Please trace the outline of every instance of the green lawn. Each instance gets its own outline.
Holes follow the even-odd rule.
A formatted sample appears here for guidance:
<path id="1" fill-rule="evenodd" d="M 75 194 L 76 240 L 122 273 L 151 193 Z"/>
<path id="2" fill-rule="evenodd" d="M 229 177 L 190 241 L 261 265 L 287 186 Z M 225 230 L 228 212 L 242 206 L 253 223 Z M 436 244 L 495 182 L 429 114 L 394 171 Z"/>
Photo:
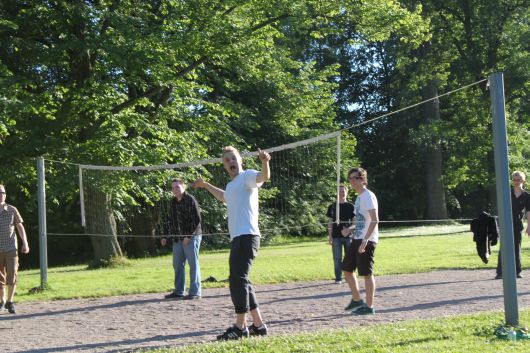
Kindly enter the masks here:
<path id="1" fill-rule="evenodd" d="M 520 353 L 530 351 L 530 341 L 506 341 L 496 338 L 494 330 L 504 322 L 504 316 L 500 313 L 486 313 L 439 319 L 411 321 L 393 324 L 385 324 L 362 327 L 345 328 L 341 330 L 327 331 L 318 333 L 283 336 L 272 335 L 265 338 L 254 338 L 233 342 L 220 342 L 192 345 L 185 347 L 170 349 L 151 350 L 152 353 L 203 352 L 269 352 L 273 353 L 286 352 L 311 353 L 316 352 L 397 353 L 414 352 L 445 353 L 461 352 L 470 353 L 502 353 L 509 352 Z M 523 310 L 520 314 L 521 322 L 528 322 L 530 318 L 530 310 Z"/>
<path id="2" fill-rule="evenodd" d="M 20 271 L 16 298 L 18 302 L 85 297 L 97 297 L 126 294 L 169 291 L 172 287 L 173 275 L 171 255 L 161 257 L 131 260 L 129 265 L 113 268 L 88 270 L 86 265 L 50 268 L 48 272 L 48 283 L 50 288 L 42 293 L 30 294 L 29 290 L 40 285 L 40 270 Z M 382 232 L 381 240 L 376 252 L 376 275 L 412 273 L 444 269 L 464 269 L 495 268 L 498 245 L 494 249 L 493 259 L 488 265 L 484 265 L 476 254 L 475 247 L 467 225 L 454 225 L 452 226 L 432 226 L 400 228 Z M 320 240 L 277 238 L 274 244 L 263 246 L 253 268 L 251 278 L 257 284 L 333 279 L 333 268 L 331 250 L 324 237 Z M 205 251 L 200 254 L 202 278 L 214 277 L 220 282 L 204 283 L 204 288 L 226 286 L 225 280 L 228 276 L 228 250 L 220 251 Z M 523 265 L 529 265 L 530 243 L 526 238 L 523 244 Z"/>

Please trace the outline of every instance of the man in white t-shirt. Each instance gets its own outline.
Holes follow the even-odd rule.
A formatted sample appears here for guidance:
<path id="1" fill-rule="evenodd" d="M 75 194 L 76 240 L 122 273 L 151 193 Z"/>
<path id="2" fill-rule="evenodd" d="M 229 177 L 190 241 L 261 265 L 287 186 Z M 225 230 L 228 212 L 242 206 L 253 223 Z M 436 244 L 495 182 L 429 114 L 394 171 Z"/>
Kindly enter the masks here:
<path id="1" fill-rule="evenodd" d="M 271 158 L 270 154 L 258 149 L 258 155 L 262 165 L 261 171 L 249 169 L 243 171 L 241 155 L 238 150 L 231 146 L 223 148 L 222 159 L 224 168 L 228 173 L 231 181 L 227 185 L 224 191 L 199 178 L 192 187 L 204 188 L 227 206 L 228 218 L 228 225 L 231 242 L 231 248 L 229 262 L 230 271 L 229 282 L 231 298 L 235 308 L 236 316 L 236 324 L 230 327 L 221 335 L 217 336 L 217 340 L 232 340 L 253 335 L 267 335 L 267 328 L 262 319 L 254 289 L 249 279 L 249 274 L 253 260 L 257 255 L 260 244 L 260 232 L 258 226 L 258 188 L 266 181 L 270 179 L 270 171 L 269 162 Z M 246 317 L 247 312 L 252 316 L 253 324 L 247 328 Z"/>
<path id="2" fill-rule="evenodd" d="M 354 204 L 356 222 L 353 226 L 342 230 L 342 235 L 348 235 L 353 229 L 353 241 L 342 263 L 342 269 L 346 280 L 351 290 L 352 298 L 345 310 L 351 310 L 352 314 L 361 315 L 375 314 L 374 304 L 375 290 L 376 286 L 373 271 L 375 249 L 378 242 L 378 204 L 377 199 L 374 193 L 367 189 L 367 173 L 364 169 L 357 167 L 350 170 L 348 174 L 348 178 L 352 187 L 358 195 Z M 366 296 L 366 303 L 361 298 L 357 278 L 354 271 L 357 269 L 359 276 L 364 276 Z"/>

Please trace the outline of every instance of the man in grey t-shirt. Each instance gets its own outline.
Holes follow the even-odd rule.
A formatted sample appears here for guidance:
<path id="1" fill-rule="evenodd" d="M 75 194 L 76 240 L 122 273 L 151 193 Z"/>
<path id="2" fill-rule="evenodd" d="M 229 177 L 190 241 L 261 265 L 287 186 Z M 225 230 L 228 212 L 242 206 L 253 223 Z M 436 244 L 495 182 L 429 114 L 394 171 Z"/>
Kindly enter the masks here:
<path id="1" fill-rule="evenodd" d="M 29 248 L 22 218 L 16 208 L 6 203 L 6 191 L 4 185 L 0 185 L 0 310 L 6 309 L 12 314 L 16 313 L 15 307 L 13 301 L 16 288 L 16 283 L 18 268 L 18 264 L 17 241 L 15 227 L 22 241 L 21 253 L 29 253 Z M 4 303 L 6 285 L 7 287 L 7 299 Z"/>

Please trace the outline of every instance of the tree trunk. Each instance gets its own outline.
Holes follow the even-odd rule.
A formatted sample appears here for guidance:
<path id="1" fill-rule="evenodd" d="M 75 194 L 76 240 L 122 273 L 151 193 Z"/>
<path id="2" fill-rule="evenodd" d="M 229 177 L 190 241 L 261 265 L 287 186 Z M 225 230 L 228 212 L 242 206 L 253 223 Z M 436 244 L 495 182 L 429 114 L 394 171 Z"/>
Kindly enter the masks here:
<path id="1" fill-rule="evenodd" d="M 444 186 L 442 182 L 442 167 L 443 161 L 441 145 L 441 139 L 437 136 L 433 136 L 427 146 L 426 151 L 426 161 L 425 165 L 426 181 L 426 208 L 425 219 L 447 219 L 447 209 Z M 424 112 L 427 124 L 431 124 L 440 120 L 439 100 L 435 99 L 424 104 Z M 423 88 L 422 92 L 425 99 L 436 97 L 438 94 L 437 80 L 433 79 Z"/>
<path id="2" fill-rule="evenodd" d="M 93 189 L 86 197 L 87 206 L 86 223 L 86 231 L 90 236 L 94 251 L 94 266 L 98 266 L 108 264 L 112 258 L 122 256 L 122 252 L 117 240 L 117 232 L 116 221 L 113 213 L 110 195 L 98 190 Z"/>
<path id="3" fill-rule="evenodd" d="M 125 248 L 127 252 L 128 257 L 143 257 L 146 255 L 153 255 L 156 251 L 156 240 L 155 236 L 156 230 L 156 220 L 143 213 L 135 213 L 133 217 L 130 219 L 130 223 L 132 231 L 132 237 L 128 238 L 127 244 Z"/>

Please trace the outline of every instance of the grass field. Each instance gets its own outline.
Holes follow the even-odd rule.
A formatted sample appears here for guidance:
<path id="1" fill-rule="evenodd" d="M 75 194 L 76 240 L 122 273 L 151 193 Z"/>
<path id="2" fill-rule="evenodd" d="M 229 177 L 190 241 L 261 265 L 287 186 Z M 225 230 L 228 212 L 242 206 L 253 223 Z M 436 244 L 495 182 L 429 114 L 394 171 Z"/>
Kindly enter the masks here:
<path id="1" fill-rule="evenodd" d="M 504 316 L 500 313 L 484 313 L 486 314 L 466 315 L 441 319 L 410 321 L 394 324 L 386 324 L 363 327 L 346 328 L 339 330 L 316 333 L 284 336 L 272 336 L 265 338 L 250 339 L 234 342 L 196 344 L 181 348 L 153 350 L 147 351 L 152 353 L 209 352 L 227 353 L 236 352 L 269 352 L 273 353 L 286 352 L 310 353 L 317 352 L 341 352 L 374 353 L 382 352 L 403 353 L 408 352 L 453 353 L 459 352 L 472 353 L 496 353 L 515 352 L 520 353 L 530 351 L 530 341 L 506 341 L 496 338 L 493 331 L 504 322 Z M 521 322 L 529 322 L 530 316 L 530 310 L 525 310 L 520 313 Z"/>
<path id="2" fill-rule="evenodd" d="M 167 292 L 172 288 L 173 276 L 171 255 L 161 257 L 132 260 L 126 265 L 107 269 L 88 270 L 86 265 L 50 268 L 48 272 L 49 289 L 41 293 L 30 294 L 29 290 L 40 285 L 40 270 L 20 271 L 16 298 L 17 302 L 87 297 L 98 297 L 136 293 Z M 381 240 L 376 253 L 376 275 L 425 272 L 442 269 L 468 269 L 489 268 L 493 269 L 496 264 L 498 246 L 494 247 L 491 263 L 484 265 L 477 255 L 473 241 L 467 225 L 453 225 L 451 226 L 433 226 L 398 228 L 382 232 Z M 333 270 L 331 250 L 324 236 L 321 240 L 309 239 L 275 238 L 275 243 L 262 247 L 252 270 L 252 281 L 257 284 L 333 279 Z M 203 251 L 200 256 L 202 279 L 213 276 L 218 282 L 204 283 L 204 288 L 227 286 L 226 280 L 228 276 L 228 250 Z M 523 243 L 523 265 L 529 265 L 530 243 L 526 237 Z"/>

